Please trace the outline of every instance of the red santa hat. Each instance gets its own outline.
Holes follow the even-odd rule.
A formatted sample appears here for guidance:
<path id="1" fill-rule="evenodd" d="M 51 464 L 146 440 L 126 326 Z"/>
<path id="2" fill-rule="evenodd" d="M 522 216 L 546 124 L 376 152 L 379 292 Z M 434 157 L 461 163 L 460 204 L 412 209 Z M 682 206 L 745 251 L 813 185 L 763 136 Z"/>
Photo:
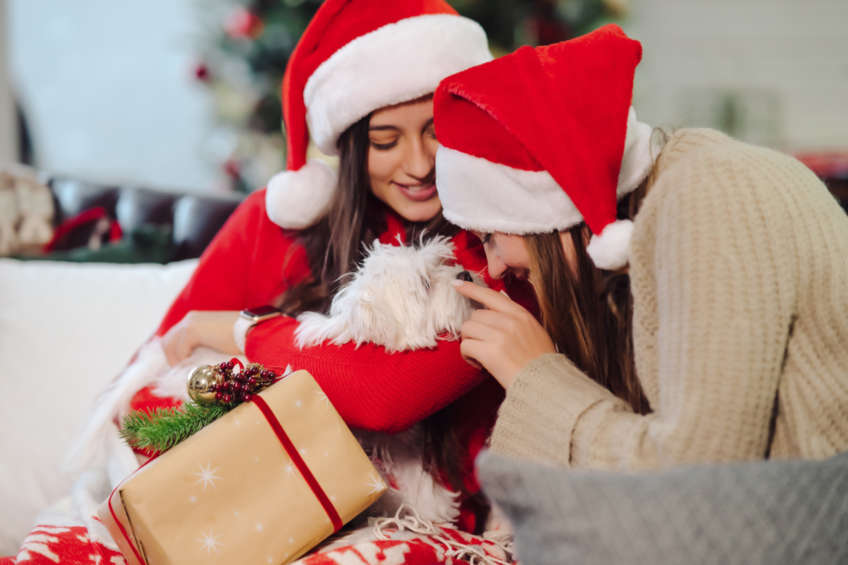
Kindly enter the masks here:
<path id="1" fill-rule="evenodd" d="M 336 173 L 321 161 L 305 159 L 310 137 L 323 153 L 335 156 L 337 139 L 347 128 L 376 109 L 415 99 L 433 92 L 441 79 L 471 66 L 491 60 L 485 32 L 476 22 L 460 16 L 443 0 L 328 0 L 322 4 L 302 36 L 289 61 L 282 85 L 283 114 L 287 130 L 287 170 L 274 176 L 267 185 L 266 206 L 270 219 L 282 227 L 299 229 L 311 225 L 326 213 L 336 188 Z"/>
<path id="2" fill-rule="evenodd" d="M 563 230 L 585 221 L 594 235 L 586 249 L 598 268 L 613 269 L 626 265 L 633 222 L 616 219 L 617 199 L 636 188 L 648 174 L 653 164 L 650 145 L 651 127 L 638 121 L 630 105 L 635 69 L 641 58 L 641 44 L 627 37 L 617 25 L 607 25 L 589 34 L 568 41 L 537 48 L 523 47 L 511 54 L 447 78 L 438 87 L 434 101 L 434 118 L 440 145 L 436 159 L 436 182 L 446 219 L 462 227 L 479 231 L 524 234 Z"/>

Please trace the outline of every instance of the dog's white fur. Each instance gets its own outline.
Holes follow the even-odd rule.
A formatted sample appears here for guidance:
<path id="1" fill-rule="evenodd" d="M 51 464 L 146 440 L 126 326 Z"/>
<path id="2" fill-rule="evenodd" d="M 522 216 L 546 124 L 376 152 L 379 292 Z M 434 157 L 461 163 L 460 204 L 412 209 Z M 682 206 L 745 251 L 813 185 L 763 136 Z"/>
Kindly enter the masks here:
<path id="1" fill-rule="evenodd" d="M 436 237 L 416 246 L 402 246 L 374 243 L 359 268 L 333 298 L 328 315 L 311 312 L 301 314 L 297 319 L 300 323 L 295 335 L 298 347 L 312 346 L 327 341 L 337 344 L 353 342 L 359 345 L 366 342 L 382 345 L 390 352 L 435 347 L 440 336 L 450 339 L 457 339 L 461 325 L 470 316 L 472 309 L 470 302 L 456 292 L 451 283 L 464 268 L 454 263 L 453 246 L 446 237 Z"/>

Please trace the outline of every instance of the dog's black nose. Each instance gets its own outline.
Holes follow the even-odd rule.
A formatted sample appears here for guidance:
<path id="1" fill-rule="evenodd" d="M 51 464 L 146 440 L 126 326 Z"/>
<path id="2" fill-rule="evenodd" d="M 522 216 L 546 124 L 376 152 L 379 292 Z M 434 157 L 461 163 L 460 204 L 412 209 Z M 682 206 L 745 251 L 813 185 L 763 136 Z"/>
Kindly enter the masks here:
<path id="1" fill-rule="evenodd" d="M 456 278 L 467 282 L 473 282 L 473 279 L 471 275 L 468 270 L 464 270 L 457 274 Z"/>

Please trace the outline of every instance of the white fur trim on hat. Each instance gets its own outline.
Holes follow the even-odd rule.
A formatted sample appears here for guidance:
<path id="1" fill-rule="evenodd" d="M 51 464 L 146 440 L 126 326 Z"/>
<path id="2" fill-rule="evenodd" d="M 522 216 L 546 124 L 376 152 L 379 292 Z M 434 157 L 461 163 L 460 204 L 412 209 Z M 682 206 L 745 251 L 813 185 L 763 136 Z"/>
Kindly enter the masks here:
<path id="1" fill-rule="evenodd" d="M 445 218 L 462 228 L 484 232 L 500 232 L 518 234 L 537 233 L 563 229 L 582 222 L 582 217 L 572 201 L 547 171 L 535 171 L 521 170 L 440 146 L 436 156 L 436 182 Z"/>
<path id="2" fill-rule="evenodd" d="M 628 115 L 625 144 L 617 186 L 617 197 L 621 197 L 638 187 L 651 171 L 655 158 L 652 152 L 651 140 L 653 129 L 650 125 L 638 120 L 635 109 L 631 106 Z"/>
<path id="3" fill-rule="evenodd" d="M 442 145 L 438 149 L 436 157 L 436 181 L 445 218 L 462 228 L 486 232 L 497 231 L 516 234 L 541 233 L 569 228 L 584 221 L 582 215 L 565 192 L 547 171 L 533 171 L 514 168 L 455 150 Z M 652 127 L 637 120 L 635 110 L 630 109 L 625 144 L 617 188 L 617 198 L 621 198 L 638 187 L 652 168 L 654 159 L 651 150 Z"/>
<path id="4" fill-rule="evenodd" d="M 605 226 L 600 235 L 592 235 L 586 250 L 597 268 L 609 270 L 615 270 L 628 265 L 630 242 L 634 226 L 631 220 L 617 220 Z"/>
<path id="5" fill-rule="evenodd" d="M 448 13 L 411 17 L 381 27 L 351 41 L 323 62 L 310 76 L 304 90 L 304 99 L 307 110 L 307 121 L 312 139 L 323 153 L 334 156 L 337 152 L 336 143 L 338 136 L 352 124 L 376 109 L 414 99 L 433 92 L 440 81 L 447 76 L 492 59 L 484 30 L 475 21 Z"/>
<path id="6" fill-rule="evenodd" d="M 312 225 L 327 213 L 337 187 L 337 173 L 327 164 L 318 160 L 309 160 L 306 165 L 295 171 L 283 171 L 273 176 L 267 184 L 266 197 L 266 213 L 275 224 L 288 229 L 303 229 Z"/>

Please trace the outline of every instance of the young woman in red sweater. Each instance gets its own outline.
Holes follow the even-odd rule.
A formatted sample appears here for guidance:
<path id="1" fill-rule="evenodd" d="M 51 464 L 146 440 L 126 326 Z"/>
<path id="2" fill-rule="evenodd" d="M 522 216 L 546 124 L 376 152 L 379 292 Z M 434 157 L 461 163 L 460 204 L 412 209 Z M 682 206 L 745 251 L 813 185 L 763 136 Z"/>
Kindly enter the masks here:
<path id="1" fill-rule="evenodd" d="M 481 26 L 456 14 L 443 0 L 382 2 L 378 0 L 326 1 L 317 12 L 290 59 L 282 87 L 284 117 L 287 130 L 287 170 L 271 179 L 266 188 L 250 195 L 227 222 L 205 252 L 189 282 L 176 299 L 156 332 L 169 364 L 175 364 L 201 345 L 229 354 L 244 353 L 248 359 L 280 372 L 289 366 L 310 371 L 350 427 L 394 433 L 426 419 L 431 454 L 440 472 L 452 477 L 453 486 L 469 493 L 477 490 L 471 474 L 471 459 L 484 441 L 501 395 L 496 385 L 479 387 L 472 397 L 455 402 L 484 381 L 483 373 L 462 361 L 458 341 L 442 341 L 433 349 L 389 354 L 379 345 L 323 345 L 301 349 L 294 343 L 295 316 L 305 310 L 326 311 L 342 275 L 355 269 L 368 242 L 413 241 L 420 234 L 452 236 L 458 261 L 469 270 L 484 271 L 486 260 L 477 240 L 444 221 L 433 178 L 437 143 L 433 129 L 432 92 L 443 77 L 491 58 Z M 285 314 L 249 327 L 238 321 L 240 309 L 277 305 Z M 130 407 L 140 409 L 177 405 L 178 399 L 157 397 L 149 386 L 135 394 Z M 339 154 L 338 176 L 322 163 L 305 158 L 310 138 L 325 154 Z M 465 512 L 463 526 L 474 529 L 473 518 Z"/>

